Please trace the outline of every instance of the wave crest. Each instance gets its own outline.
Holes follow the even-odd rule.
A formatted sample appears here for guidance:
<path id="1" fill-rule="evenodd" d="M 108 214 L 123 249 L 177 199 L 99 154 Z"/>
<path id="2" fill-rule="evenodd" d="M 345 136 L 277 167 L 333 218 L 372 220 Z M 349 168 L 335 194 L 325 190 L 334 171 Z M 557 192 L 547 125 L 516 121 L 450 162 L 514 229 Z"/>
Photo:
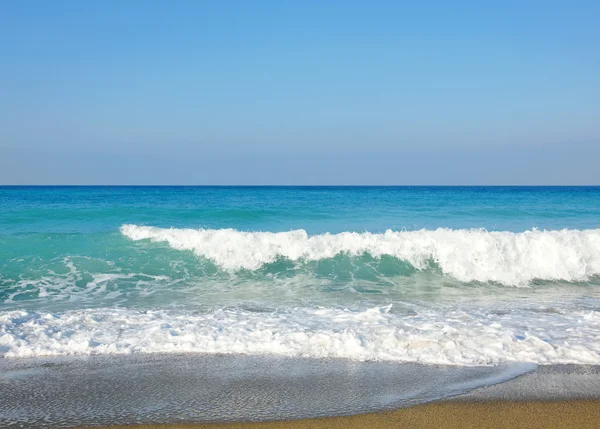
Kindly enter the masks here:
<path id="1" fill-rule="evenodd" d="M 433 260 L 443 273 L 463 282 L 494 282 L 510 286 L 523 286 L 536 279 L 573 282 L 589 280 L 593 276 L 600 275 L 600 229 L 543 231 L 534 229 L 520 233 L 488 231 L 480 229 L 469 229 L 457 230 L 447 229 L 408 231 L 387 231 L 381 234 L 348 232 L 333 234 L 328 233 L 310 236 L 303 230 L 276 233 L 270 232 L 245 232 L 232 229 L 190 229 L 162 228 L 125 224 L 119 229 L 123 235 L 133 240 L 149 239 L 153 241 L 165 242 L 174 249 L 193 251 L 196 255 L 209 259 L 225 270 L 255 270 L 280 258 L 285 258 L 294 261 L 311 261 L 332 258 L 340 254 L 355 256 L 367 253 L 374 257 L 388 255 L 407 262 L 419 270 L 427 269 Z"/>

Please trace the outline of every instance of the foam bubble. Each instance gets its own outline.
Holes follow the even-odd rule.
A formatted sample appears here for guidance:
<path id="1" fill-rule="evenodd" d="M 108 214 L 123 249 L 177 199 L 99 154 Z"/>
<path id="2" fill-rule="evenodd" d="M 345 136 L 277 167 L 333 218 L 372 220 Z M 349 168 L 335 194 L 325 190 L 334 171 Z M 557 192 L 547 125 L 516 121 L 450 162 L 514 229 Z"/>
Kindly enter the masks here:
<path id="1" fill-rule="evenodd" d="M 119 272 L 107 273 L 97 273 L 89 272 L 83 268 L 78 268 L 71 257 L 57 258 L 50 262 L 55 262 L 60 259 L 62 265 L 68 271 L 60 273 L 46 267 L 36 272 L 37 276 L 23 273 L 19 275 L 19 279 L 0 279 L 0 302 L 14 306 L 29 302 L 37 302 L 42 303 L 74 301 L 96 301 L 101 297 L 112 299 L 119 297 L 123 292 L 130 293 L 129 291 L 112 290 L 121 286 L 133 283 L 137 286 L 146 286 L 150 287 L 157 285 L 172 284 L 173 280 L 167 276 L 161 275 L 153 275 L 141 273 L 123 273 Z M 85 258 L 80 255 L 76 258 Z M 107 289 L 110 284 L 111 290 Z"/>
<path id="2" fill-rule="evenodd" d="M 263 354 L 303 357 L 323 357 L 461 365 L 487 365 L 505 362 L 529 362 L 539 364 L 600 364 L 600 311 L 536 312 L 523 310 L 492 312 L 487 309 L 421 309 L 414 314 L 398 313 L 387 306 L 360 310 L 328 308 L 298 308 L 281 311 L 257 312 L 234 308 L 202 313 L 181 310 L 140 311 L 118 308 L 75 310 L 57 313 L 15 311 L 0 313 L 0 356 L 7 357 L 83 354 L 171 353 L 192 352 L 196 353 Z"/>
<path id="3" fill-rule="evenodd" d="M 438 265 L 443 273 L 463 282 L 494 282 L 511 286 L 523 286 L 536 279 L 565 281 L 569 282 L 584 281 L 600 274 L 600 229 L 588 230 L 565 230 L 550 231 L 532 230 L 520 233 L 506 232 L 490 232 L 479 229 L 457 230 L 446 229 L 409 231 L 387 231 L 381 234 L 348 232 L 310 236 L 303 230 L 276 233 L 268 232 L 244 232 L 231 229 L 210 230 L 206 229 L 166 229 L 147 226 L 123 225 L 120 230 L 122 234 L 133 240 L 149 239 L 168 243 L 173 249 L 193 251 L 197 255 L 209 259 L 225 270 L 257 269 L 282 257 L 294 261 L 311 261 L 335 257 L 338 253 L 355 256 L 367 253 L 375 257 L 389 255 L 408 262 L 417 269 L 427 269 L 432 261 Z"/>

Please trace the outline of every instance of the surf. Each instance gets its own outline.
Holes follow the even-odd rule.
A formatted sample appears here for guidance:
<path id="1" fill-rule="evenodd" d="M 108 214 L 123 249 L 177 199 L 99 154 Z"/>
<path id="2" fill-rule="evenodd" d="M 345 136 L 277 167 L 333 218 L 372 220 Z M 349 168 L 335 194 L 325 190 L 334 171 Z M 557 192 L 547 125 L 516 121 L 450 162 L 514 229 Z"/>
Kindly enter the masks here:
<path id="1" fill-rule="evenodd" d="M 440 228 L 433 230 L 397 231 L 388 230 L 383 233 L 355 232 L 330 233 L 310 235 L 305 230 L 296 230 L 285 232 L 250 232 L 231 229 L 179 229 L 125 224 L 120 227 L 121 235 L 135 241 L 144 240 L 167 243 L 173 249 L 192 252 L 196 255 L 211 261 L 223 270 L 235 271 L 244 270 L 257 270 L 280 259 L 303 263 L 333 258 L 339 255 L 358 256 L 367 254 L 375 258 L 390 256 L 409 264 L 417 270 L 427 270 L 434 264 L 445 275 L 462 282 L 498 283 L 507 286 L 526 286 L 535 280 L 577 282 L 587 281 L 591 278 L 600 275 L 600 229 L 578 230 L 529 230 L 524 232 L 492 231 L 481 229 L 454 229 Z"/>

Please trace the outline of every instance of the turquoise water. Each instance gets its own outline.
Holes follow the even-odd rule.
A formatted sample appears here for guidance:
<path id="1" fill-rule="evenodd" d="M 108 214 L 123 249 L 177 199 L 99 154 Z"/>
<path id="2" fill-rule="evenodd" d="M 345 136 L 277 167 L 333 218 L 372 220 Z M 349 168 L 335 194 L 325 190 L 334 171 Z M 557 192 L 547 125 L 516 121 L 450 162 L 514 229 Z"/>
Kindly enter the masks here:
<path id="1" fill-rule="evenodd" d="M 600 227 L 600 187 L 0 187 L 0 235 L 26 233 L 99 233 L 114 232 L 124 223 L 181 228 L 231 228 L 250 231 L 282 231 L 304 229 L 311 234 L 329 232 L 358 231 L 382 232 L 388 229 L 482 228 L 518 232 L 530 229 L 595 228 Z"/>
<path id="2" fill-rule="evenodd" d="M 473 365 L 515 361 L 543 363 L 600 363 L 600 187 L 41 187 L 0 187 L 0 355 L 11 357 L 47 355 L 168 352 L 269 354 Z"/>

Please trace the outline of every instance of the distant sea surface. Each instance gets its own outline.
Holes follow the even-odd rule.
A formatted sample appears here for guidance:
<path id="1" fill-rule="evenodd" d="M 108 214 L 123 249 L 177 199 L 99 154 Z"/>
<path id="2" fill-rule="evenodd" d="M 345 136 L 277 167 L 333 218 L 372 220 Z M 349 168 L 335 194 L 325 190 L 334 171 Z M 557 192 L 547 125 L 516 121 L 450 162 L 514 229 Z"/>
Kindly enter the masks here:
<path id="1" fill-rule="evenodd" d="M 0 357 L 173 353 L 265 355 L 480 366 L 512 362 L 600 364 L 600 187 L 0 187 Z"/>

